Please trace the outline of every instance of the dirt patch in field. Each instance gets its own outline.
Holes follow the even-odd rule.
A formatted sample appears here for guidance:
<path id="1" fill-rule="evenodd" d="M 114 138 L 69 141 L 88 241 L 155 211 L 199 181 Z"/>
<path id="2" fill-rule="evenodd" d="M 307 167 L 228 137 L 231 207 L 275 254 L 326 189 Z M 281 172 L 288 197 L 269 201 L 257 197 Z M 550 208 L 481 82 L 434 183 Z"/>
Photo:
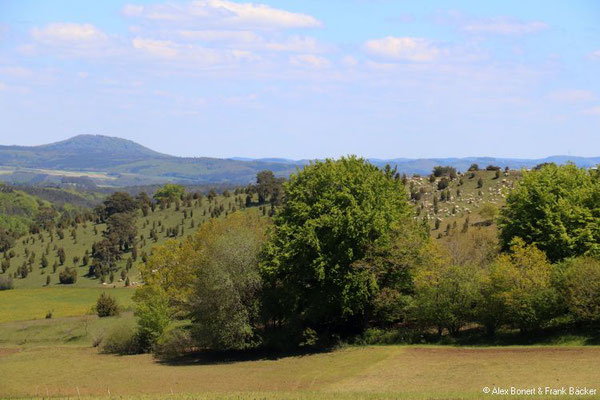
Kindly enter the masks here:
<path id="1" fill-rule="evenodd" d="M 0 348 L 0 358 L 6 356 L 16 353 L 20 351 L 20 349 L 14 348 Z"/>

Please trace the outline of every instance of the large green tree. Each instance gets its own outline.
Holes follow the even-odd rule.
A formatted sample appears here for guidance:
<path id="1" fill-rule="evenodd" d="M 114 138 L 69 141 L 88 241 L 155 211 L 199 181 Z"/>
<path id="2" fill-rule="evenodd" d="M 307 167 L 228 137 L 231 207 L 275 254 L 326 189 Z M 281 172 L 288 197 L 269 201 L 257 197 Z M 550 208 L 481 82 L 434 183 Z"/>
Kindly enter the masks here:
<path id="1" fill-rule="evenodd" d="M 479 321 L 485 325 L 489 333 L 493 333 L 495 328 L 505 323 L 518 327 L 523 332 L 539 329 L 546 322 L 558 314 L 559 300 L 558 294 L 551 284 L 552 266 L 544 253 L 534 245 L 526 245 L 521 239 L 516 238 L 508 253 L 502 254 L 482 274 L 481 289 L 481 298 L 478 304 L 477 317 Z"/>
<path id="2" fill-rule="evenodd" d="M 554 262 L 569 257 L 583 255 L 600 255 L 600 180 L 596 173 L 578 168 L 574 165 L 558 166 L 549 163 L 538 170 L 525 173 L 522 179 L 508 197 L 506 206 L 501 212 L 499 223 L 501 231 L 500 239 L 504 248 L 508 250 L 514 238 L 521 238 L 528 244 L 535 244 L 546 253 L 549 259 Z"/>
<path id="3" fill-rule="evenodd" d="M 217 350 L 242 349 L 257 345 L 260 341 L 257 330 L 260 326 L 260 292 L 262 284 L 258 266 L 258 257 L 264 242 L 265 231 L 268 219 L 247 214 L 235 213 L 223 219 L 214 219 L 203 224 L 195 234 L 182 242 L 170 241 L 164 245 L 156 247 L 152 256 L 140 269 L 145 285 L 136 291 L 135 299 L 138 304 L 136 313 L 141 336 L 145 347 L 150 347 L 160 339 L 163 348 L 178 344 L 166 343 L 173 340 L 170 336 L 161 337 L 170 323 L 177 319 L 186 319 L 191 323 L 184 329 L 191 341 L 186 344 L 197 348 Z M 173 338 L 180 338 L 176 333 Z"/>
<path id="4" fill-rule="evenodd" d="M 404 187 L 394 170 L 382 170 L 362 159 L 353 156 L 336 160 L 317 161 L 292 176 L 285 186 L 285 200 L 274 220 L 274 227 L 264 251 L 261 270 L 265 284 L 265 303 L 271 327 L 292 327 L 296 332 L 309 328 L 323 334 L 348 333 L 354 328 L 363 326 L 371 302 L 378 292 L 376 268 L 371 262 L 363 262 L 377 248 L 389 247 L 395 238 L 395 226 L 409 215 L 410 209 Z"/>

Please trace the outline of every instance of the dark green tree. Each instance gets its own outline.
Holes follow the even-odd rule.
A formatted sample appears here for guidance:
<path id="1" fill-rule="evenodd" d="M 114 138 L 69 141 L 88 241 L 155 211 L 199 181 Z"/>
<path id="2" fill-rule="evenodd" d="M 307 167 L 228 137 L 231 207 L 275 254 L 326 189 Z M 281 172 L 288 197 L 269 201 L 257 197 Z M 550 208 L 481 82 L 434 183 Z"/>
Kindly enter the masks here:
<path id="1" fill-rule="evenodd" d="M 394 171 L 385 172 L 362 159 L 352 156 L 335 160 L 317 161 L 291 177 L 285 187 L 286 199 L 274 220 L 275 225 L 265 249 L 261 269 L 266 288 L 266 302 L 271 322 L 275 326 L 286 325 L 295 329 L 313 329 L 320 333 L 345 334 L 364 324 L 370 303 L 377 293 L 377 278 L 374 270 L 362 262 L 372 249 L 393 241 L 394 226 L 405 219 L 411 212 L 401 180 L 394 178 Z"/>

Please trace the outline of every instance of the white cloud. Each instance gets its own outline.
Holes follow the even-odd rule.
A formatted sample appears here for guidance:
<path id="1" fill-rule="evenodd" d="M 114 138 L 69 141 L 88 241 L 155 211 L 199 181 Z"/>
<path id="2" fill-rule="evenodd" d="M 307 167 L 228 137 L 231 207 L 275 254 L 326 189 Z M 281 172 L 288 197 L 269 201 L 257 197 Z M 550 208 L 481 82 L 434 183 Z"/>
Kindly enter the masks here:
<path id="1" fill-rule="evenodd" d="M 599 59 L 600 61 L 600 50 L 595 50 L 597 51 L 592 52 L 590 56 L 591 56 L 591 58 L 595 59 Z"/>
<path id="2" fill-rule="evenodd" d="M 318 69 L 326 68 L 330 66 L 330 61 L 323 57 L 318 56 L 311 54 L 304 54 L 300 55 L 295 55 L 290 57 L 290 63 L 295 66 L 304 67 L 308 67 Z"/>
<path id="3" fill-rule="evenodd" d="M 517 35 L 530 34 L 536 33 L 548 29 L 548 25 L 546 23 L 539 21 L 522 22 L 506 18 L 490 18 L 492 19 L 478 20 L 473 20 L 461 26 L 461 30 L 468 33 L 479 34 Z"/>
<path id="4" fill-rule="evenodd" d="M 172 58 L 178 56 L 178 51 L 174 42 L 161 40 L 156 40 L 136 37 L 132 40 L 132 44 L 135 49 L 141 50 L 151 55 L 161 57 L 168 58 Z"/>
<path id="5" fill-rule="evenodd" d="M 181 38 L 188 40 L 197 40 L 209 43 L 215 43 L 222 47 L 237 48 L 281 52 L 317 53 L 325 51 L 325 46 L 318 43 L 317 40 L 311 37 L 299 36 L 293 36 L 280 40 L 270 40 L 250 30 L 180 30 L 178 33 Z"/>
<path id="6" fill-rule="evenodd" d="M 199 40 L 209 42 L 226 42 L 247 43 L 251 43 L 262 39 L 261 37 L 252 31 L 246 30 L 181 30 L 177 33 L 183 38 L 193 40 Z"/>
<path id="7" fill-rule="evenodd" d="M 61 23 L 52 23 L 42 28 L 33 28 L 31 34 L 34 39 L 42 43 L 50 45 L 83 45 L 103 43 L 108 39 L 107 35 L 91 24 Z"/>
<path id="8" fill-rule="evenodd" d="M 365 43 L 364 47 L 369 53 L 380 57 L 417 62 L 424 62 L 431 61 L 437 58 L 441 53 L 440 49 L 435 46 L 426 39 L 409 37 L 399 37 L 390 36 L 383 38 L 370 40 Z"/>
<path id="9" fill-rule="evenodd" d="M 138 17 L 150 20 L 191 25 L 200 24 L 204 27 L 208 25 L 216 27 L 255 28 L 270 29 L 301 28 L 311 28 L 323 26 L 321 22 L 312 16 L 301 13 L 297 13 L 275 8 L 263 4 L 249 3 L 238 3 L 226 0 L 198 0 L 187 3 L 167 3 L 144 6 L 140 5 L 126 5 L 123 10 L 124 14 L 131 17 Z"/>
<path id="10" fill-rule="evenodd" d="M 197 65 L 233 65 L 241 61 L 256 60 L 257 56 L 250 52 L 241 50 L 214 49 L 190 44 L 184 44 L 166 40 L 157 40 L 139 37 L 137 37 L 132 40 L 133 47 L 145 54 L 154 57 L 166 60 L 172 60 L 178 62 L 186 62 L 190 61 Z"/>
<path id="11" fill-rule="evenodd" d="M 341 61 L 342 65 L 349 67 L 353 67 L 357 65 L 358 65 L 358 61 L 355 57 L 348 55 L 344 57 L 343 57 Z"/>
<path id="12" fill-rule="evenodd" d="M 583 114 L 595 116 L 600 116 L 600 106 L 596 106 L 583 110 Z"/>
<path id="13" fill-rule="evenodd" d="M 4 75 L 8 75 L 19 78 L 26 78 L 31 76 L 33 72 L 29 69 L 17 66 L 7 66 L 5 67 L 1 67 L 0 70 L 0 74 Z"/>
<path id="14" fill-rule="evenodd" d="M 593 100 L 595 97 L 593 92 L 585 90 L 564 90 L 562 91 L 557 91 L 549 94 L 549 98 L 553 100 L 571 103 L 581 102 Z"/>

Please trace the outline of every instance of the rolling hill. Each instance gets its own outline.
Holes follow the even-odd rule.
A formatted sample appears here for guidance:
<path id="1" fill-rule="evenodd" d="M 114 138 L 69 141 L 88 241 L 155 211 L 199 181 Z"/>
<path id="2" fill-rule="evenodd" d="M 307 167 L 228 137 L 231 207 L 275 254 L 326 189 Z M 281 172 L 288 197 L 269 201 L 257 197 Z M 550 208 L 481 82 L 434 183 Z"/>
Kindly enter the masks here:
<path id="1" fill-rule="evenodd" d="M 31 184 L 42 183 L 64 183 L 65 179 L 69 182 L 79 179 L 99 185 L 112 187 L 155 184 L 159 184 L 170 181 L 185 184 L 246 184 L 254 181 L 257 172 L 267 169 L 272 171 L 278 176 L 287 176 L 298 168 L 308 164 L 310 160 L 293 160 L 282 158 L 267 158 L 255 159 L 238 157 L 226 159 L 203 157 L 194 158 L 172 156 L 154 151 L 132 141 L 120 138 L 97 135 L 80 135 L 63 141 L 39 146 L 0 146 L 0 181 Z M 542 163 L 551 162 L 562 164 L 570 161 L 581 167 L 587 168 L 600 164 L 600 157 L 589 158 L 566 156 L 553 156 L 541 159 L 524 159 L 483 157 L 410 159 L 406 158 L 386 159 L 368 159 L 375 165 L 382 166 L 389 164 L 397 167 L 399 171 L 408 174 L 429 174 L 434 166 L 441 165 L 452 166 L 464 172 L 474 162 L 483 168 L 490 164 L 513 169 L 530 168 Z"/>

